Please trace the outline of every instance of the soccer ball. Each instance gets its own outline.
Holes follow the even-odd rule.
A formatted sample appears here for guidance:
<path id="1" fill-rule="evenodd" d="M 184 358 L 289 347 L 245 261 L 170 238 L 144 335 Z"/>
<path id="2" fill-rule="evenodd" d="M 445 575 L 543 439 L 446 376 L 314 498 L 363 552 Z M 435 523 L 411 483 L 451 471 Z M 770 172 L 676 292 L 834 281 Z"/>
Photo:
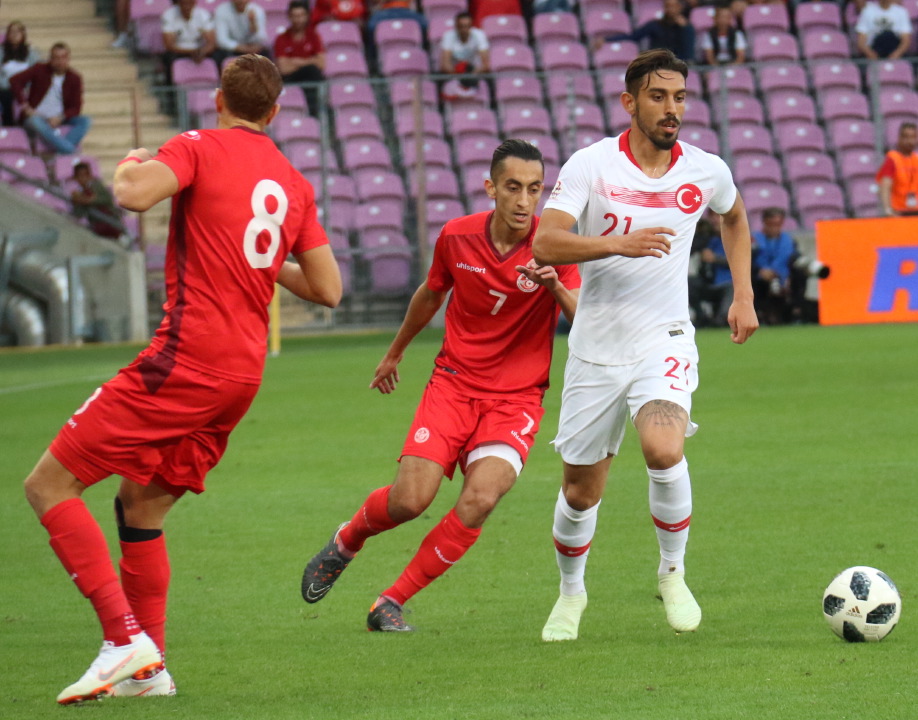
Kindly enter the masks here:
<path id="1" fill-rule="evenodd" d="M 849 642 L 878 642 L 891 632 L 899 620 L 901 611 L 901 599 L 895 584 L 886 574 L 872 567 L 858 566 L 846 569 L 835 577 L 826 589 L 823 599 L 823 614 L 835 634 Z"/>

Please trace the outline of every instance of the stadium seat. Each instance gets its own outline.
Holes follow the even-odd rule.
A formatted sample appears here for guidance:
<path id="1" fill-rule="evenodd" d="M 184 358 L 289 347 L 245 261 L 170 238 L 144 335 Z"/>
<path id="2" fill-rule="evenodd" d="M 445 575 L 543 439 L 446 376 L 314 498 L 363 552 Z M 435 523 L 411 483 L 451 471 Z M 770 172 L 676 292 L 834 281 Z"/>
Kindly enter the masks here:
<path id="1" fill-rule="evenodd" d="M 586 38 L 603 37 L 620 33 L 632 33 L 632 25 L 630 15 L 621 7 L 614 7 L 614 3 L 609 2 L 592 8 L 586 11 L 583 24 L 584 32 Z"/>
<path id="2" fill-rule="evenodd" d="M 689 14 L 689 21 L 695 29 L 696 33 L 699 37 L 704 33 L 708 32 L 713 26 L 714 22 L 714 15 L 715 7 L 712 5 L 699 5 L 691 8 Z"/>
<path id="3" fill-rule="evenodd" d="M 474 213 L 487 212 L 494 210 L 495 205 L 494 201 L 486 195 L 480 195 L 474 197 L 469 200 L 468 206 L 470 214 Z"/>
<path id="4" fill-rule="evenodd" d="M 141 53 L 153 55 L 164 52 L 164 47 L 162 41 L 162 29 L 161 16 L 165 10 L 172 6 L 171 0 L 131 0 L 129 7 L 130 16 L 133 27 L 134 44 L 137 50 Z"/>
<path id="5" fill-rule="evenodd" d="M 529 46 L 522 44 L 511 44 L 492 47 L 490 58 L 492 72 L 496 73 L 515 72 L 535 72 L 536 68 L 534 53 Z"/>
<path id="6" fill-rule="evenodd" d="M 755 95 L 756 91 L 755 82 L 752 71 L 748 67 L 733 65 L 726 65 L 709 71 L 704 75 L 708 92 L 713 101 L 719 99 L 720 90 L 724 86 L 728 96 L 733 96 L 738 94 Z"/>
<path id="7" fill-rule="evenodd" d="M 631 117 L 624 109 L 618 96 L 608 98 L 605 106 L 606 110 L 606 115 L 610 131 L 614 135 L 619 134 L 631 126 Z"/>
<path id="8" fill-rule="evenodd" d="M 560 151 L 558 141 L 550 134 L 537 135 L 532 134 L 521 138 L 531 143 L 539 149 L 543 157 L 543 161 L 545 165 L 558 165 L 560 161 Z"/>
<path id="9" fill-rule="evenodd" d="M 882 163 L 876 156 L 876 152 L 856 149 L 839 152 L 837 158 L 840 176 L 847 182 L 857 179 L 875 180 L 876 173 Z"/>
<path id="10" fill-rule="evenodd" d="M 393 165 L 391 156 L 385 144 L 380 139 L 359 138 L 342 143 L 342 152 L 344 168 L 353 173 L 367 169 L 380 170 L 391 170 Z"/>
<path id="11" fill-rule="evenodd" d="M 680 133 L 680 139 L 698 147 L 706 152 L 718 155 L 721 155 L 719 136 L 715 131 L 709 128 L 695 127 L 686 127 Z"/>
<path id="12" fill-rule="evenodd" d="M 845 200 L 841 188 L 835 183 L 817 181 L 813 182 L 806 181 L 794 185 L 794 196 L 799 215 L 804 228 L 808 229 L 813 227 L 816 220 L 827 219 L 838 219 L 846 216 Z"/>
<path id="13" fill-rule="evenodd" d="M 0 127 L 0 156 L 7 154 L 20 155 L 26 155 L 31 154 L 31 147 L 27 131 L 21 127 Z M 0 162 L 7 162 L 4 158 L 0 157 Z"/>
<path id="14" fill-rule="evenodd" d="M 424 180 L 427 199 L 455 199 L 459 197 L 459 182 L 454 172 L 450 169 L 438 167 L 426 168 L 421 176 Z M 420 184 L 418 173 L 409 168 L 410 192 L 414 198 L 418 195 Z"/>
<path id="15" fill-rule="evenodd" d="M 177 58 L 172 64 L 172 80 L 175 85 L 190 87 L 199 86 L 215 86 L 219 84 L 219 74 L 216 62 L 210 58 L 204 58 L 199 64 L 188 58 Z"/>
<path id="16" fill-rule="evenodd" d="M 529 40 L 525 19 L 520 15 L 500 15 L 495 14 L 484 17 L 480 26 L 493 45 L 501 41 L 508 40 L 518 44 L 528 44 Z"/>
<path id="17" fill-rule="evenodd" d="M 364 234 L 374 231 L 401 233 L 404 227 L 403 218 L 404 207 L 403 203 L 392 201 L 379 201 L 370 203 L 358 203 L 354 215 L 354 227 L 359 233 Z"/>
<path id="18" fill-rule="evenodd" d="M 417 119 L 411 107 L 403 106 L 396 116 L 395 121 L 396 134 L 401 140 L 414 137 L 418 131 L 425 137 L 437 139 L 444 137 L 444 124 L 443 117 L 437 109 L 423 108 L 421 115 L 421 126 L 417 126 Z"/>
<path id="19" fill-rule="evenodd" d="M 370 202 L 390 200 L 404 202 L 406 196 L 403 182 L 400 176 L 390 170 L 381 170 L 377 168 L 367 168 L 354 172 L 354 178 L 358 199 L 363 202 Z"/>
<path id="20" fill-rule="evenodd" d="M 711 109 L 707 102 L 699 97 L 688 97 L 685 102 L 685 110 L 682 122 L 682 127 L 701 127 L 706 128 L 711 127 L 712 123 Z"/>
<path id="21" fill-rule="evenodd" d="M 822 152 L 826 150 L 826 141 L 824 132 L 821 127 L 813 123 L 797 121 L 787 121 L 776 128 L 776 138 L 779 149 L 784 156 L 794 152 L 812 151 L 817 152 Z"/>
<path id="22" fill-rule="evenodd" d="M 543 107 L 533 105 L 529 107 L 517 107 L 501 109 L 501 122 L 504 136 L 513 137 L 522 134 L 542 134 L 553 130 L 549 112 Z"/>
<path id="23" fill-rule="evenodd" d="M 786 34 L 790 33 L 790 20 L 787 8 L 782 4 L 767 3 L 748 6 L 743 13 L 743 29 L 747 37 L 752 42 L 761 37 L 770 37 L 778 33 Z"/>
<path id="24" fill-rule="evenodd" d="M 428 20 L 428 26 L 427 35 L 430 46 L 438 52 L 440 44 L 444 35 L 455 26 L 455 12 L 443 13 L 439 11 L 433 11 L 427 10 L 427 3 L 424 3 L 425 13 Z"/>
<path id="25" fill-rule="evenodd" d="M 855 217 L 876 217 L 880 215 L 880 208 L 879 187 L 874 179 L 860 177 L 847 180 L 846 187 L 848 202 Z"/>
<path id="26" fill-rule="evenodd" d="M 493 111 L 487 108 L 461 108 L 450 113 L 450 130 L 453 136 L 459 140 L 472 136 L 479 137 L 483 135 L 490 137 L 498 135 L 498 128 L 497 117 Z M 460 163 L 463 161 L 460 155 Z"/>
<path id="27" fill-rule="evenodd" d="M 420 159 L 423 165 L 429 167 L 443 167 L 452 169 L 451 150 L 449 143 L 439 138 L 424 138 L 420 150 Z M 417 165 L 419 152 L 416 142 L 404 142 L 402 149 L 402 162 L 406 169 Z"/>
<path id="28" fill-rule="evenodd" d="M 780 124 L 792 121 L 801 121 L 811 123 L 816 123 L 816 110 L 814 101 L 810 96 L 794 91 L 777 91 L 766 96 L 766 102 L 770 121 L 774 129 Z"/>
<path id="29" fill-rule="evenodd" d="M 376 46 L 382 54 L 392 50 L 423 48 L 423 35 L 421 25 L 413 19 L 391 19 L 380 21 L 375 28 L 374 35 Z"/>
<path id="30" fill-rule="evenodd" d="M 864 121 L 854 121 L 846 119 L 831 122 L 827 124 L 828 135 L 831 147 L 836 153 L 855 150 L 872 151 L 875 147 L 875 133 L 873 123 Z"/>
<path id="31" fill-rule="evenodd" d="M 585 71 L 589 69 L 589 55 L 586 47 L 578 42 L 572 42 L 568 40 L 548 41 L 539 47 L 542 69 L 550 73 Z"/>
<path id="32" fill-rule="evenodd" d="M 728 142 L 730 149 L 734 156 L 749 154 L 764 154 L 772 157 L 775 153 L 772 134 L 766 127 L 753 125 L 728 126 Z"/>
<path id="33" fill-rule="evenodd" d="M 98 161 L 94 156 L 88 155 L 55 155 L 50 162 L 49 174 L 52 179 L 59 184 L 73 177 L 74 166 L 79 163 L 85 163 L 89 165 L 94 176 L 100 177 L 101 173 L 101 169 Z"/>
<path id="34" fill-rule="evenodd" d="M 620 41 L 607 42 L 603 44 L 601 48 L 593 52 L 593 63 L 596 69 L 617 68 L 624 68 L 638 55 L 639 49 L 637 43 L 629 40 L 618 40 Z"/>
<path id="35" fill-rule="evenodd" d="M 879 106 L 881 114 L 886 122 L 914 122 L 918 116 L 918 95 L 915 91 L 897 88 L 882 87 L 880 91 Z"/>
<path id="36" fill-rule="evenodd" d="M 862 88 L 862 83 L 860 69 L 852 61 L 838 61 L 829 63 L 814 63 L 810 69 L 813 86 L 818 92 L 824 92 L 836 89 L 841 89 L 860 92 Z"/>
<path id="37" fill-rule="evenodd" d="M 333 152 L 329 148 L 323 156 L 322 144 L 314 140 L 299 139 L 284 143 L 282 149 L 284 154 L 294 167 L 305 175 L 318 174 L 325 168 L 337 172 L 337 161 Z"/>
<path id="38" fill-rule="evenodd" d="M 317 202 L 317 217 L 320 223 L 328 232 L 347 237 L 353 229 L 353 219 L 356 205 L 352 199 L 347 201 L 330 201 L 327 208 L 323 203 Z"/>
<path id="39" fill-rule="evenodd" d="M 742 186 L 766 183 L 783 183 L 783 175 L 780 163 L 774 156 L 761 154 L 741 155 L 737 157 L 733 171 L 735 181 Z"/>
<path id="40" fill-rule="evenodd" d="M 339 140 L 343 142 L 354 139 L 363 138 L 383 140 L 384 136 L 381 124 L 377 114 L 373 110 L 356 108 L 349 110 L 345 113 L 337 113 L 335 120 L 336 133 Z"/>
<path id="41" fill-rule="evenodd" d="M 613 68 L 609 68 L 600 74 L 599 79 L 600 86 L 599 97 L 606 102 L 614 99 L 617 100 L 625 89 L 625 75 L 626 65 Z M 688 76 L 693 78 L 693 73 Z"/>
<path id="42" fill-rule="evenodd" d="M 845 59 L 851 57 L 851 50 L 848 36 L 840 30 L 817 29 L 808 31 L 801 38 L 802 55 L 808 60 L 831 59 Z"/>
<path id="43" fill-rule="evenodd" d="M 361 235 L 360 244 L 363 258 L 368 266 L 371 291 L 377 293 L 401 293 L 409 291 L 411 287 L 411 253 L 407 239 L 399 232 L 384 230 L 367 232 Z"/>
<path id="44" fill-rule="evenodd" d="M 779 61 L 795 63 L 799 62 L 799 52 L 796 38 L 788 32 L 775 32 L 770 30 L 752 37 L 750 41 L 752 59 L 758 62 Z M 779 6 L 770 4 L 769 5 L 751 6 L 746 10 L 756 7 L 767 7 L 771 8 Z"/>
<path id="45" fill-rule="evenodd" d="M 839 4 L 834 1 L 816 1 L 802 2 L 796 5 L 794 20 L 798 33 L 804 34 L 813 30 L 843 30 L 842 16 Z"/>
<path id="46" fill-rule="evenodd" d="M 543 102 L 542 87 L 537 77 L 501 76 L 495 79 L 495 99 L 499 105 L 506 106 L 518 102 L 524 104 L 539 104 Z M 549 80 L 557 78 L 563 80 L 565 76 L 549 76 Z"/>
<path id="47" fill-rule="evenodd" d="M 808 92 L 808 79 L 805 69 L 799 65 L 773 65 L 760 67 L 757 74 L 760 91 L 765 95 L 779 91 L 789 91 L 794 90 L 804 93 Z"/>
<path id="48" fill-rule="evenodd" d="M 302 116 L 307 114 L 308 109 L 304 94 L 299 88 L 285 86 L 278 97 L 277 102 L 280 106 L 280 113 L 288 113 L 297 116 Z M 210 106 L 213 107 L 213 101 Z"/>
<path id="49" fill-rule="evenodd" d="M 403 47 L 397 49 L 381 51 L 381 66 L 382 74 L 391 77 L 397 77 L 425 75 L 431 72 L 430 60 L 426 52 L 420 47 Z"/>
<path id="50" fill-rule="evenodd" d="M 415 96 L 418 91 L 418 78 L 406 79 L 393 79 L 389 83 L 389 93 L 392 106 L 398 111 L 403 106 L 410 106 L 414 104 Z M 433 81 L 426 79 L 420 79 L 420 85 L 421 101 L 424 106 L 435 109 L 439 107 L 437 87 Z"/>
<path id="51" fill-rule="evenodd" d="M 25 183 L 29 180 L 47 184 L 49 180 L 48 172 L 44 162 L 38 157 L 30 154 L 14 155 L 10 154 L 3 157 L 3 162 L 7 167 L 26 178 L 22 179 L 8 170 L 0 170 L 0 176 L 13 185 Z"/>
<path id="52" fill-rule="evenodd" d="M 765 209 L 771 207 L 778 207 L 789 213 L 791 208 L 788 192 L 783 186 L 777 183 L 753 183 L 741 189 L 748 216 L 757 216 Z"/>
<path id="53" fill-rule="evenodd" d="M 490 178 L 489 164 L 480 163 L 464 165 L 462 169 L 462 187 L 464 195 L 469 199 L 480 197 L 487 197 L 485 186 L 485 181 Z"/>
<path id="54" fill-rule="evenodd" d="M 332 20 L 318 23 L 315 28 L 325 48 L 326 54 L 341 52 L 357 52 L 362 54 L 364 50 L 364 44 L 362 35 L 359 25 L 355 22 Z"/>
<path id="55" fill-rule="evenodd" d="M 495 131 L 491 134 L 468 136 L 458 139 L 456 149 L 456 153 L 462 165 L 469 163 L 483 163 L 490 164 L 494 151 L 501 142 L 496 133 L 496 123 L 495 126 Z"/>
<path id="56" fill-rule="evenodd" d="M 437 232 L 447 222 L 452 219 L 460 217 L 466 213 L 461 202 L 456 199 L 436 199 L 438 200 L 429 201 L 426 205 L 427 226 L 436 226 Z"/>
<path id="57" fill-rule="evenodd" d="M 833 89 L 818 95 L 823 121 L 827 123 L 840 119 L 847 119 L 869 121 L 871 113 L 868 100 L 861 92 L 844 89 Z"/>
<path id="58" fill-rule="evenodd" d="M 353 205 L 356 197 L 356 187 L 353 179 L 346 175 L 330 173 L 323 176 L 317 176 L 314 182 L 311 180 L 312 184 L 317 190 L 319 197 L 323 196 L 323 192 L 327 191 L 329 198 L 333 203 Z M 325 188 L 321 187 L 323 178 L 325 182 Z M 308 175 L 306 179 L 311 179 Z"/>
<path id="59" fill-rule="evenodd" d="M 366 60 L 362 49 L 342 46 L 326 51 L 326 62 L 324 73 L 327 79 L 336 79 L 351 78 L 360 79 L 367 78 L 369 74 Z M 320 22 L 319 27 L 324 24 Z"/>
<path id="60" fill-rule="evenodd" d="M 760 101 L 756 97 L 742 96 L 728 98 L 726 113 L 721 109 L 718 102 L 714 101 L 712 110 L 717 118 L 726 118 L 727 124 L 734 127 L 746 124 L 759 125 L 764 125 L 764 110 Z"/>
<path id="61" fill-rule="evenodd" d="M 331 108 L 339 112 L 345 112 L 355 108 L 363 108 L 373 110 L 377 107 L 372 84 L 367 81 L 351 80 L 352 81 L 329 83 L 328 88 L 328 101 Z"/>
<path id="62" fill-rule="evenodd" d="M 632 7 L 633 27 L 638 28 L 653 20 L 662 18 L 662 8 L 660 3 L 655 0 L 632 0 Z"/>
<path id="63" fill-rule="evenodd" d="M 788 181 L 794 185 L 804 182 L 815 181 L 826 183 L 837 183 L 838 179 L 836 173 L 835 166 L 830 156 L 826 153 L 808 152 L 801 152 L 784 157 L 784 164 Z"/>
<path id="64" fill-rule="evenodd" d="M 561 103 L 555 105 L 553 115 L 555 127 L 558 133 L 567 133 L 572 129 L 602 134 L 605 130 L 605 120 L 602 111 L 599 106 L 592 102 L 574 102 L 573 104 Z"/>
<path id="65" fill-rule="evenodd" d="M 867 73 L 868 83 L 872 80 L 885 91 L 895 88 L 910 90 L 915 87 L 915 76 L 910 61 L 901 60 L 885 60 L 872 63 L 868 66 Z"/>
<path id="66" fill-rule="evenodd" d="M 317 142 L 321 142 L 321 128 L 318 120 L 307 115 L 297 116 L 285 115 L 279 116 L 268 126 L 272 136 L 279 145 L 295 140 L 311 140 Z"/>
<path id="67" fill-rule="evenodd" d="M 547 76 L 547 89 L 549 101 L 552 106 L 572 102 L 581 102 L 596 103 L 596 94 L 591 75 L 587 73 L 560 73 Z"/>
<path id="68" fill-rule="evenodd" d="M 276 37 L 286 31 L 288 27 L 288 19 L 286 11 L 283 9 L 278 10 L 276 9 L 268 10 L 266 6 L 265 29 L 270 42 L 273 42 Z"/>
<path id="69" fill-rule="evenodd" d="M 532 29 L 533 43 L 537 46 L 541 46 L 547 43 L 554 42 L 572 43 L 580 44 L 580 24 L 575 14 L 571 12 L 552 12 L 550 13 L 537 13 L 532 19 Z"/>
<path id="70" fill-rule="evenodd" d="M 10 185 L 16 192 L 32 201 L 61 214 L 70 214 L 70 202 L 60 198 L 44 188 L 15 182 Z"/>

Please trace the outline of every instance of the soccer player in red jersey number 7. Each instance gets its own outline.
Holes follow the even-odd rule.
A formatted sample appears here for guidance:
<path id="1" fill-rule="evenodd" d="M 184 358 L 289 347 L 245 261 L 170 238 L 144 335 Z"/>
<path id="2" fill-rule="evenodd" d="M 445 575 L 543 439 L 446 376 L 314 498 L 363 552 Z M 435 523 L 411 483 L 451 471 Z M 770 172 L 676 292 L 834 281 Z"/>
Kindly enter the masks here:
<path id="1" fill-rule="evenodd" d="M 569 319 L 574 315 L 580 278 L 575 266 L 539 267 L 532 262 L 531 241 L 539 220 L 534 214 L 543 189 L 544 167 L 540 151 L 530 143 L 514 139 L 503 142 L 493 154 L 486 190 L 496 202 L 495 210 L 450 220 L 440 232 L 428 277 L 415 293 L 400 329 L 378 367 L 370 387 L 386 394 L 393 392 L 399 379 L 398 366 L 409 343 L 432 319 L 451 289 L 453 294 L 446 311 L 444 341 L 404 445 L 395 482 L 372 492 L 350 521 L 340 526 L 327 545 L 307 563 L 302 582 L 303 598 L 311 604 L 322 599 L 368 538 L 419 516 L 434 500 L 444 474 L 451 479 L 458 463 L 465 477 L 456 506 L 432 529 L 400 577 L 373 603 L 366 623 L 371 631 L 413 631 L 403 618 L 403 603 L 454 565 L 477 540 L 487 516 L 516 481 L 535 438 L 543 412 L 541 402 L 548 383 L 554 333 L 560 307 Z"/>
<path id="2" fill-rule="evenodd" d="M 734 300 L 727 314 L 734 343 L 744 343 L 758 327 L 751 284 L 751 239 L 745 209 L 725 162 L 677 139 L 685 107 L 687 65 L 667 49 L 641 53 L 628 67 L 621 102 L 631 117 L 631 129 L 576 152 L 564 165 L 543 216 L 533 246 L 537 263 L 582 263 L 583 287 L 570 337 L 558 434 L 554 443 L 564 462 L 563 484 L 555 508 L 553 533 L 561 579 L 560 596 L 542 632 L 543 641 L 575 640 L 587 599 L 584 577 L 587 555 L 595 530 L 597 512 L 613 456 L 618 453 L 629 416 L 637 430 L 649 478 L 649 503 L 660 549 L 659 588 L 669 623 L 678 633 L 697 629 L 702 613 L 684 580 L 684 559 L 692 507 L 689 468 L 683 454 L 685 438 L 698 428 L 690 419 L 691 397 L 698 384 L 698 356 L 688 310 L 688 260 L 696 225 L 708 206 L 722 217 L 722 236 L 734 284 Z M 576 220 L 581 235 L 569 231 Z"/>
<path id="3" fill-rule="evenodd" d="M 186 132 L 168 141 L 154 157 L 144 148 L 131 151 L 115 170 L 114 195 L 121 207 L 142 212 L 171 195 L 172 211 L 167 251 L 165 317 L 150 345 L 128 366 L 94 392 L 68 420 L 25 482 L 26 497 L 50 535 L 50 544 L 80 591 L 89 599 L 102 625 L 103 647 L 84 675 L 57 696 L 63 705 L 104 696 L 174 695 L 174 684 L 164 665 L 166 601 L 170 568 L 162 529 L 167 512 L 186 491 L 203 492 L 205 474 L 221 459 L 230 433 L 254 400 L 263 373 L 270 301 L 277 281 L 300 297 L 333 308 L 341 297 L 341 277 L 317 215 L 312 188 L 276 148 L 264 130 L 277 113 L 282 82 L 276 67 L 265 57 L 245 54 L 225 66 L 217 93 L 218 129 Z M 82 491 L 113 473 L 123 477 L 115 502 L 121 553 L 119 582 L 101 529 L 81 499 Z M 297 262 L 285 262 L 291 252 Z"/>

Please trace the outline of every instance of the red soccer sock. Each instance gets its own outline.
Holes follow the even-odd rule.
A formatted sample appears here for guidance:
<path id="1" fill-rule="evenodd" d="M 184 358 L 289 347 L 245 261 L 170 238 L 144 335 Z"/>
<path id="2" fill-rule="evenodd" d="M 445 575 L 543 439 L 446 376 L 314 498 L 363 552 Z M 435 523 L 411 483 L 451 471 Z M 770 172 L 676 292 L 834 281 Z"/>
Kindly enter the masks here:
<path id="1" fill-rule="evenodd" d="M 393 586 L 381 594 L 402 605 L 415 594 L 428 585 L 454 565 L 478 539 L 481 533 L 481 528 L 474 529 L 464 526 L 453 508 L 431 531 L 425 538 L 418 551 Z"/>
<path id="2" fill-rule="evenodd" d="M 343 528 L 338 535 L 339 541 L 350 553 L 356 553 L 361 549 L 368 538 L 393 528 L 400 524 L 391 518 L 388 511 L 388 499 L 392 486 L 390 485 L 373 491 L 362 506 L 355 514 L 348 525 Z"/>
<path id="3" fill-rule="evenodd" d="M 59 503 L 46 512 L 40 521 L 50 535 L 50 544 L 60 561 L 83 595 L 90 600 L 102 625 L 104 639 L 112 642 L 116 645 L 127 645 L 130 641 L 130 636 L 138 633 L 140 629 L 119 581 L 110 557 L 106 540 L 98 524 L 81 499 L 75 498 Z"/>
<path id="4" fill-rule="evenodd" d="M 120 542 L 122 557 L 120 561 L 121 582 L 126 596 L 139 624 L 155 643 L 165 658 L 165 631 L 167 596 L 170 579 L 170 567 L 164 534 L 154 539 L 138 542 Z"/>

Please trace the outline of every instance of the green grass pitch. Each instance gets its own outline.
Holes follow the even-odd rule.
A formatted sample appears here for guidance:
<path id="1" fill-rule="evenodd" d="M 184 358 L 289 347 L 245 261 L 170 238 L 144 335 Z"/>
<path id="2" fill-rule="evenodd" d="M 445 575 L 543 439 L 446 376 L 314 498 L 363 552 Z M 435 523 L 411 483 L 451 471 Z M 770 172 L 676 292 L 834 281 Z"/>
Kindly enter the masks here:
<path id="1" fill-rule="evenodd" d="M 699 332 L 701 382 L 692 415 L 702 428 L 687 444 L 696 502 L 687 561 L 689 582 L 705 613 L 699 632 L 678 636 L 669 629 L 656 590 L 657 549 L 647 507 L 647 480 L 632 430 L 613 468 L 586 577 L 591 599 L 576 643 L 543 644 L 538 636 L 559 587 L 550 532 L 561 462 L 549 446 L 557 421 L 566 340 L 559 338 L 540 438 L 518 483 L 487 522 L 481 540 L 455 568 L 408 603 L 418 632 L 408 637 L 366 633 L 364 620 L 371 601 L 399 574 L 428 530 L 455 500 L 459 482 L 447 483 L 425 516 L 370 541 L 325 601 L 308 607 L 299 596 L 302 566 L 373 489 L 393 479 L 398 452 L 439 344 L 439 333 L 425 333 L 409 348 L 397 393 L 385 397 L 366 388 L 392 334 L 287 340 L 280 357 L 269 359 L 262 392 L 234 435 L 224 460 L 208 479 L 208 493 L 179 502 L 167 525 L 173 568 L 168 661 L 180 692 L 175 698 L 110 700 L 78 708 L 56 708 L 55 694 L 80 675 L 98 650 L 99 630 L 88 604 L 68 581 L 22 495 L 21 482 L 61 424 L 95 387 L 135 356 L 136 346 L 0 353 L 0 445 L 4 462 L 0 490 L 0 719 L 55 717 L 221 719 L 365 718 L 373 720 L 531 718 L 898 720 L 915 716 L 918 705 L 918 372 L 915 325 L 837 328 L 801 327 L 763 328 L 746 347 L 733 346 L 724 331 Z M 821 593 L 836 572 L 855 564 L 877 565 L 897 581 L 905 603 L 900 626 L 881 644 L 849 645 L 834 636 L 821 616 Z M 110 506 L 117 482 L 112 478 L 83 495 L 117 548 Z"/>

